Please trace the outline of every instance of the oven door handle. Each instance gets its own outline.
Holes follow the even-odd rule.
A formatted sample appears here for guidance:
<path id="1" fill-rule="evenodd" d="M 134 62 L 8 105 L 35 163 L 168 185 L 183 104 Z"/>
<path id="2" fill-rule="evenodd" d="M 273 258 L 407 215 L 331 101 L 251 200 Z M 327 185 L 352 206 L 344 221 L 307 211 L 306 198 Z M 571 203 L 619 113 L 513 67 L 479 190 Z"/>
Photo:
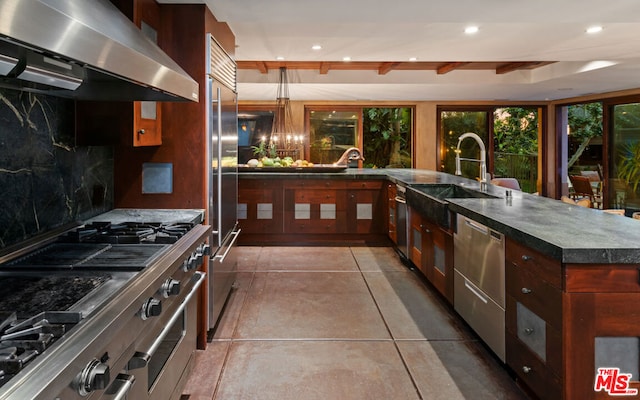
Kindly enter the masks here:
<path id="1" fill-rule="evenodd" d="M 112 400 L 124 400 L 128 394 L 135 381 L 135 377 L 133 375 L 123 374 L 118 374 L 111 386 L 114 389 L 110 389 L 106 392 L 113 395 Z"/>
<path id="2" fill-rule="evenodd" d="M 220 263 L 222 263 L 232 248 L 238 238 L 241 231 L 241 229 L 236 230 L 230 234 L 234 237 L 233 238 L 230 243 L 223 255 L 217 255 L 213 257 L 215 259 L 219 259 Z"/>
<path id="3" fill-rule="evenodd" d="M 141 352 L 136 352 L 129 362 L 128 369 L 136 369 L 146 367 L 149 360 L 164 340 L 169 333 L 173 325 L 178 319 L 188 303 L 197 292 L 204 279 L 206 274 L 200 271 L 196 271 L 194 277 L 197 280 L 191 290 L 187 295 L 176 311 L 167 323 L 160 334 L 152 344 L 147 351 Z"/>

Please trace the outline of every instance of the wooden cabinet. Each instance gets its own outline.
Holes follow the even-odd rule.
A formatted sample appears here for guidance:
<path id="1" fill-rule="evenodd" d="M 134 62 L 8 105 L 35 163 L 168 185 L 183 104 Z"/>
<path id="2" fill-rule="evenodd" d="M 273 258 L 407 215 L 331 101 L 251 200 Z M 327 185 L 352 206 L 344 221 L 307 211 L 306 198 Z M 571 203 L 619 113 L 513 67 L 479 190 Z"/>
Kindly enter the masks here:
<path id="1" fill-rule="evenodd" d="M 345 182 L 334 180 L 295 180 L 284 182 L 284 232 L 298 234 L 324 234 L 347 233 L 347 209 L 345 193 Z"/>
<path id="2" fill-rule="evenodd" d="M 385 203 L 383 199 L 383 181 L 347 181 L 345 190 L 346 198 L 346 219 L 347 233 L 364 234 L 384 234 L 386 226 L 382 217 L 384 211 Z"/>
<path id="3" fill-rule="evenodd" d="M 238 206 L 237 213 L 239 224 L 244 233 L 254 233 L 266 235 L 277 234 L 283 234 L 283 197 L 282 182 L 278 181 L 252 180 L 247 180 L 242 182 L 238 189 Z"/>
<path id="4" fill-rule="evenodd" d="M 162 144 L 162 125 L 161 121 L 162 111 L 161 103 L 153 101 L 115 102 L 89 101 L 78 101 L 76 105 L 76 127 L 78 144 L 87 145 L 104 145 L 121 144 L 135 147 L 148 146 L 157 146 Z M 161 27 L 161 13 L 159 5 L 153 0 L 110 0 L 114 5 L 140 28 L 145 36 L 154 42 L 158 44 L 158 33 Z"/>
<path id="5" fill-rule="evenodd" d="M 562 399 L 563 372 L 562 355 L 562 266 L 560 262 L 507 238 L 505 247 L 506 305 L 506 361 L 520 379 L 541 399 Z"/>
<path id="6" fill-rule="evenodd" d="M 412 262 L 432 284 L 449 302 L 453 303 L 453 236 L 449 231 L 441 227 L 427 218 L 421 215 L 416 210 L 410 209 L 410 221 L 411 227 L 409 236 L 410 249 L 410 253 L 409 257 Z"/>
<path id="7" fill-rule="evenodd" d="M 397 245 L 397 210 L 395 198 L 397 193 L 396 185 L 387 181 L 386 186 L 387 210 L 386 214 L 387 222 L 387 227 L 388 235 L 392 242 Z"/>
<path id="8" fill-rule="evenodd" d="M 565 390 L 565 399 L 600 399 L 616 397 L 639 399 L 640 395 L 627 395 L 626 390 L 635 390 L 640 394 L 640 314 L 637 309 L 640 302 L 640 274 L 637 264 L 626 264 L 622 265 L 610 264 L 599 265 L 565 264 L 565 310 L 571 310 L 571 315 L 565 317 L 563 336 L 567 338 L 564 351 L 565 359 L 565 369 L 570 375 L 566 377 Z M 623 374 L 632 374 L 627 388 L 618 379 Z M 601 368 L 612 372 L 606 372 L 598 378 L 598 372 Z M 608 380 L 611 385 L 615 383 L 616 387 L 606 385 Z M 599 389 L 595 390 L 599 381 Z M 612 390 L 610 396 L 607 390 Z"/>
<path id="9" fill-rule="evenodd" d="M 239 179 L 239 203 L 238 214 L 240 226 L 243 230 L 243 242 L 262 243 L 352 243 L 365 241 L 369 243 L 384 243 L 386 239 L 386 225 L 383 216 L 385 208 L 383 180 L 313 179 L 290 179 L 278 180 L 267 177 L 263 179 Z M 270 215 L 274 219 L 264 219 Z M 261 214 L 263 219 L 258 219 Z"/>

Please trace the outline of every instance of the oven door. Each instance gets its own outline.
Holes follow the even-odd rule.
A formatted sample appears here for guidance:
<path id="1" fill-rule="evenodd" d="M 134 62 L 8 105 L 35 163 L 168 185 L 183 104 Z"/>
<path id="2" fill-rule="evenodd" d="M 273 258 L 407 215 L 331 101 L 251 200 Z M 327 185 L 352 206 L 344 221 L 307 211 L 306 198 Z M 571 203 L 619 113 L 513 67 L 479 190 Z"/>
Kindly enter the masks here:
<path id="1" fill-rule="evenodd" d="M 137 352 L 128 364 L 128 374 L 135 375 L 136 382 L 131 389 L 127 398 L 135 399 L 172 400 L 179 399 L 193 364 L 193 354 L 196 348 L 197 326 L 197 293 L 205 277 L 204 273 L 197 271 L 195 277 L 196 281 L 182 303 L 173 313 L 161 332 L 152 332 L 146 335 L 139 348 L 144 349 Z"/>

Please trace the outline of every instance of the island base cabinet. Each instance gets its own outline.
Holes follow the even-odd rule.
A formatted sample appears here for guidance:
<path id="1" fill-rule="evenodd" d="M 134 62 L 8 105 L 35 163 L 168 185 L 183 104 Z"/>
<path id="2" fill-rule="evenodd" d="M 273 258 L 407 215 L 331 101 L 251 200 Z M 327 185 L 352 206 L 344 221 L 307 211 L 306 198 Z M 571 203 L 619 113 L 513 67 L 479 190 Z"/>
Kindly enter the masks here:
<path id="1" fill-rule="evenodd" d="M 554 328 L 524 305 L 512 297 L 507 295 L 506 328 L 506 362 L 522 382 L 541 399 L 562 399 L 562 381 L 561 377 L 562 361 L 562 340 L 560 332 Z"/>
<path id="2" fill-rule="evenodd" d="M 565 339 L 566 372 L 565 399 L 577 399 L 594 400 L 615 398 L 640 399 L 640 384 L 638 375 L 640 347 L 640 313 L 637 308 L 640 303 L 640 293 L 571 293 L 566 295 L 564 307 L 572 310 L 571 317 L 566 319 L 564 335 Z M 632 374 L 631 379 L 627 386 L 621 378 L 622 374 Z M 598 368 L 607 370 L 598 377 Z M 629 393 L 634 390 L 638 392 L 634 396 Z"/>
<path id="3" fill-rule="evenodd" d="M 353 245 L 364 243 L 379 245 L 388 245 L 386 217 L 385 185 L 383 180 L 333 179 L 322 178 L 314 179 L 257 177 L 245 178 L 240 174 L 238 185 L 238 221 L 243 233 L 239 238 L 240 244 L 247 245 L 263 244 L 268 245 L 312 244 Z"/>
<path id="4" fill-rule="evenodd" d="M 411 227 L 409 237 L 410 260 L 422 273 L 429 282 L 451 303 L 453 303 L 453 237 L 451 233 L 445 230 L 425 217 L 421 216 L 415 209 L 411 209 L 410 214 L 410 219 Z"/>

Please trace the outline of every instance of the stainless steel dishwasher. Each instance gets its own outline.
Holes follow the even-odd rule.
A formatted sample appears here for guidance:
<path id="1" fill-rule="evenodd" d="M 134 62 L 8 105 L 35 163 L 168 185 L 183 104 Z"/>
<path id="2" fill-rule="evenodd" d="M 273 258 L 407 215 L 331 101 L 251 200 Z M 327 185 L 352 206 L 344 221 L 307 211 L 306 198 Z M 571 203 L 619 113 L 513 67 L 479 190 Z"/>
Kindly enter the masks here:
<path id="1" fill-rule="evenodd" d="M 503 362 L 505 360 L 505 260 L 504 235 L 464 216 L 457 215 L 457 230 L 454 236 L 454 308 Z"/>

